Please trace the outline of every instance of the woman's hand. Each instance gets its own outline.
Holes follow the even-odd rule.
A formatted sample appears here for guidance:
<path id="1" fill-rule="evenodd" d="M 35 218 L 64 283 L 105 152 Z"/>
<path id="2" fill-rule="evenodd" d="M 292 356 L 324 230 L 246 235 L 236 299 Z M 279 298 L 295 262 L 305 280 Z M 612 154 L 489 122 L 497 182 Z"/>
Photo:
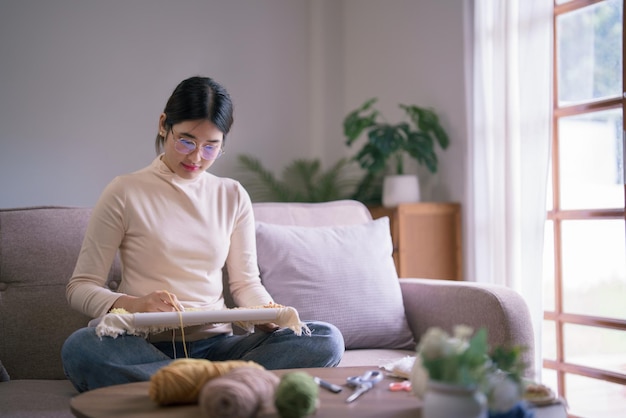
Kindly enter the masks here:
<path id="1" fill-rule="evenodd" d="M 277 324 L 273 323 L 266 323 L 264 324 L 257 324 L 255 327 L 259 330 L 263 332 L 270 333 L 275 331 L 279 329 L 280 328 Z M 262 306 L 265 308 L 275 308 L 282 307 L 282 305 L 275 304 L 274 302 L 270 300 L 268 304 Z"/>
<path id="2" fill-rule="evenodd" d="M 142 312 L 167 312 L 184 311 L 184 308 L 175 295 L 167 291 L 156 291 L 141 297 L 136 297 L 127 295 L 123 295 L 118 298 L 113 305 L 112 308 L 122 308 L 131 313 Z"/>

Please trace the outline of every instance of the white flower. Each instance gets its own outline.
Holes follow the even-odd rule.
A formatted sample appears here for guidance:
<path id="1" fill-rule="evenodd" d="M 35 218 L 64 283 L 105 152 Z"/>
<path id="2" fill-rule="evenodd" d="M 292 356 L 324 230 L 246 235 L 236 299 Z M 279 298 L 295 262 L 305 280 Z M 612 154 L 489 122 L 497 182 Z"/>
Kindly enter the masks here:
<path id="1" fill-rule="evenodd" d="M 462 339 L 454 338 L 450 338 L 444 347 L 444 357 L 448 357 L 461 354 L 468 349 L 469 345 L 468 341 Z"/>
<path id="2" fill-rule="evenodd" d="M 456 325 L 453 329 L 453 333 L 454 337 L 460 340 L 467 341 L 470 339 L 474 332 L 473 328 L 466 325 Z"/>
<path id="3" fill-rule="evenodd" d="M 451 355 L 460 354 L 467 350 L 469 346 L 469 341 L 474 332 L 474 328 L 464 325 L 456 325 L 453 329 L 453 338 L 449 338 L 448 342 L 448 346 L 445 355 L 447 356 Z"/>
<path id="4" fill-rule="evenodd" d="M 427 370 L 423 367 L 422 360 L 421 356 L 418 354 L 415 359 L 411 372 L 410 382 L 413 394 L 418 397 L 423 399 L 423 397 L 426 391 L 429 377 Z"/>
<path id="5" fill-rule="evenodd" d="M 417 351 L 426 359 L 433 359 L 448 355 L 449 350 L 448 344 L 449 335 L 439 327 L 433 327 L 428 329 L 426 333 L 422 337 Z"/>
<path id="6" fill-rule="evenodd" d="M 496 412 L 506 412 L 511 410 L 520 399 L 521 393 L 521 385 L 509 377 L 505 372 L 498 371 L 489 375 L 487 381 L 487 392 L 490 410 Z"/>

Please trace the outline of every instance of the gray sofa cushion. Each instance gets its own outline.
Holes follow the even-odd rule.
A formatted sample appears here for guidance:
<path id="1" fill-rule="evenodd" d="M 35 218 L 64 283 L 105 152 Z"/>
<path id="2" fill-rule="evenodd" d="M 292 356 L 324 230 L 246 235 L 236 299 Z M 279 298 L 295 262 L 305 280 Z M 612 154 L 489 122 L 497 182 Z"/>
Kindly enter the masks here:
<path id="1" fill-rule="evenodd" d="M 68 380 L 44 380 L 24 379 L 0 383 L 0 416 L 4 418 L 70 418 L 74 416 L 70 410 L 70 399 L 78 393 Z"/>

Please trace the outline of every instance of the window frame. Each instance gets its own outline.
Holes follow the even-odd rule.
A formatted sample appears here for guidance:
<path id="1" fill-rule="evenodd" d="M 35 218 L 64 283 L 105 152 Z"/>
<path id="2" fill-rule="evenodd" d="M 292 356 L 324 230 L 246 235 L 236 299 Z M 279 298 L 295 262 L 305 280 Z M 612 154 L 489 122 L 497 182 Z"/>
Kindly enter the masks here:
<path id="1" fill-rule="evenodd" d="M 558 17 L 604 1 L 606 0 L 574 0 L 561 4 L 554 3 L 553 26 L 553 86 L 552 145 L 551 161 L 552 165 L 552 206 L 547 212 L 547 226 L 550 222 L 553 228 L 554 274 L 554 310 L 545 310 L 543 314 L 544 323 L 554 324 L 556 331 L 556 359 L 543 359 L 543 368 L 556 371 L 558 395 L 567 399 L 566 374 L 573 374 L 609 382 L 626 385 L 626 374 L 603 370 L 592 367 L 569 363 L 565 360 L 564 329 L 566 324 L 572 324 L 618 330 L 626 332 L 626 320 L 589 315 L 565 313 L 563 309 L 563 299 L 562 228 L 563 221 L 573 220 L 626 219 L 625 207 L 618 209 L 594 209 L 584 210 L 561 209 L 560 204 L 559 135 L 559 119 L 566 117 L 619 108 L 622 108 L 622 115 L 626 115 L 626 91 L 624 87 L 626 78 L 626 66 L 622 64 L 622 97 L 614 97 L 563 106 L 559 106 L 558 75 Z M 626 44 L 624 37 L 625 18 L 622 17 L 622 59 L 626 54 Z M 622 131 L 622 142 L 626 132 Z M 623 190 L 626 197 L 626 183 Z M 626 1 L 622 0 L 623 6 Z"/>

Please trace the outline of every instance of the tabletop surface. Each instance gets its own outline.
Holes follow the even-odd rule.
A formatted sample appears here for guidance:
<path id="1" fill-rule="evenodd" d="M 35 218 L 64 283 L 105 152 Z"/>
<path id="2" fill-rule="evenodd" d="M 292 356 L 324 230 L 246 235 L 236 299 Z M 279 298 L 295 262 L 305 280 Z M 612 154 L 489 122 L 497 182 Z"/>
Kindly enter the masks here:
<path id="1" fill-rule="evenodd" d="M 352 394 L 354 390 L 346 385 L 346 377 L 360 375 L 369 370 L 376 370 L 377 367 L 364 367 L 318 368 L 299 369 L 329 382 L 342 386 L 343 390 L 337 394 L 321 388 L 319 392 L 320 405 L 314 417 L 319 418 L 356 417 L 417 418 L 421 416 L 421 400 L 409 392 L 403 391 L 395 392 L 389 391 L 389 384 L 400 380 L 387 375 L 369 391 L 351 403 L 346 403 L 346 398 Z M 117 417 L 122 418 L 156 418 L 160 417 L 177 418 L 199 418 L 203 415 L 198 405 L 158 406 L 148 395 L 150 382 L 139 382 L 102 388 L 83 393 L 73 398 L 70 403 L 72 413 L 79 418 Z M 560 405 L 535 409 L 535 418 L 566 418 L 564 408 Z M 259 413 L 257 418 L 275 418 L 280 417 L 273 408 Z M 280 376 L 295 369 L 273 371 Z"/>
<path id="2" fill-rule="evenodd" d="M 333 417 L 381 417 L 414 418 L 419 417 L 421 401 L 409 392 L 393 392 L 388 390 L 389 383 L 398 381 L 398 379 L 387 376 L 371 390 L 351 403 L 346 403 L 346 399 L 354 390 L 345 385 L 347 377 L 361 374 L 376 367 L 346 367 L 344 368 L 323 368 L 297 369 L 343 387 L 342 391 L 337 394 L 321 388 L 319 392 L 320 406 L 315 415 L 316 418 Z M 197 404 L 189 405 L 161 407 L 151 400 L 148 394 L 150 382 L 139 382 L 102 388 L 83 393 L 73 398 L 70 403 L 72 412 L 79 418 L 95 418 L 109 416 L 124 418 L 162 417 L 181 418 L 195 418 L 203 416 Z M 273 408 L 258 414 L 259 418 L 272 418 L 279 416 Z M 273 371 L 279 376 L 294 369 Z"/>

